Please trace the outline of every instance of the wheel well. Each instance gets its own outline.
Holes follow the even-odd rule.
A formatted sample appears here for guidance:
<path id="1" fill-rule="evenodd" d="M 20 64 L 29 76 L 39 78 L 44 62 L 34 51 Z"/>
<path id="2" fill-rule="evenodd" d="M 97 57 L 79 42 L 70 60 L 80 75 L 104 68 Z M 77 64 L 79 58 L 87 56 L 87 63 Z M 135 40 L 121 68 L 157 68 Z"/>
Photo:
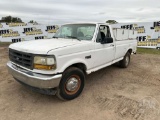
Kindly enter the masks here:
<path id="1" fill-rule="evenodd" d="M 87 68 L 85 64 L 81 63 L 78 63 L 74 64 L 66 68 L 67 69 L 71 67 L 76 67 L 80 69 L 84 72 L 85 76 L 87 73 L 86 72 Z"/>
<path id="2" fill-rule="evenodd" d="M 132 53 L 132 49 L 130 49 L 127 51 L 131 54 Z"/>

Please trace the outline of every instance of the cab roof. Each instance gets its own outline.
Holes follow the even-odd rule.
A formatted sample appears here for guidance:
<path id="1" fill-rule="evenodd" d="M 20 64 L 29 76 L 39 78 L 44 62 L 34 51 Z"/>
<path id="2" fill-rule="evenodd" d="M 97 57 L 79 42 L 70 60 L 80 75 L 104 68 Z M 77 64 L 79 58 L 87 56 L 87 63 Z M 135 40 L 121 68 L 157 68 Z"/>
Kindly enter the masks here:
<path id="1" fill-rule="evenodd" d="M 109 23 L 105 23 L 93 22 L 89 22 L 81 23 L 83 22 L 79 22 L 75 23 L 67 23 L 62 25 L 75 24 L 94 24 L 107 25 L 111 25 Z"/>

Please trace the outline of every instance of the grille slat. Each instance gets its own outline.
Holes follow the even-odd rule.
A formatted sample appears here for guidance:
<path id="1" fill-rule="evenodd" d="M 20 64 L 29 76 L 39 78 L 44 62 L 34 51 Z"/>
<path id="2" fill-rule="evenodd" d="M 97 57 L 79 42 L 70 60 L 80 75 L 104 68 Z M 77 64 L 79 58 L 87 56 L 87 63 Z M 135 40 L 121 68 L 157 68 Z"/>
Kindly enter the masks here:
<path id="1" fill-rule="evenodd" d="M 33 55 L 29 53 L 26 53 L 14 50 L 10 49 L 9 50 L 9 57 L 11 61 L 17 64 L 30 69 L 33 69 Z"/>

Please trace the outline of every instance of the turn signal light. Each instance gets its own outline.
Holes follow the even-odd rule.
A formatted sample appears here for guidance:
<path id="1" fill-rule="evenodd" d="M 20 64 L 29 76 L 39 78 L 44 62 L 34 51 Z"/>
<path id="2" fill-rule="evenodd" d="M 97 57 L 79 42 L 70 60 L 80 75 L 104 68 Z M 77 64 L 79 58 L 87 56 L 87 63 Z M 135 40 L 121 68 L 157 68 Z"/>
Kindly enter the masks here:
<path id="1" fill-rule="evenodd" d="M 40 69 L 43 70 L 41 69 L 46 70 L 51 70 L 55 68 L 55 65 L 46 65 L 34 64 L 34 68 L 36 69 Z"/>

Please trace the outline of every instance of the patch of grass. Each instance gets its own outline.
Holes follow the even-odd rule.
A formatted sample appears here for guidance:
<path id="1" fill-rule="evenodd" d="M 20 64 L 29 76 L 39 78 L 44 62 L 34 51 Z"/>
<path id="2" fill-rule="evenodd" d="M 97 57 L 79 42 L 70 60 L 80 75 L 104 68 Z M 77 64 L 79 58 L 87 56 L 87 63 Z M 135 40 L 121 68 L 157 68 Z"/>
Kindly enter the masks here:
<path id="1" fill-rule="evenodd" d="M 10 42 L 0 42 L 0 47 L 6 47 L 10 45 L 12 43 Z"/>
<path id="2" fill-rule="evenodd" d="M 160 50 L 156 49 L 144 48 L 137 48 L 137 53 L 142 54 L 155 54 L 160 55 Z"/>

